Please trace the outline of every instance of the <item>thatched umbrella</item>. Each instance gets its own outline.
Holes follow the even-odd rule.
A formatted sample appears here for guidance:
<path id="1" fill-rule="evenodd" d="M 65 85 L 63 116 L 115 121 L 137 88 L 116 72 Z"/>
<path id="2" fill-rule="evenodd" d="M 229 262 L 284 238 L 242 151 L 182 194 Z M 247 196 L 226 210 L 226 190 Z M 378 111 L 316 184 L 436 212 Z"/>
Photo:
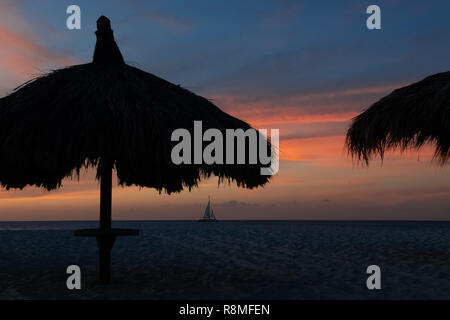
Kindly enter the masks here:
<path id="1" fill-rule="evenodd" d="M 367 164 L 376 154 L 383 158 L 386 149 L 396 149 L 405 150 L 410 148 L 415 149 L 421 148 L 425 143 L 429 142 L 435 145 L 435 157 L 441 164 L 445 164 L 450 158 L 450 71 L 429 76 L 421 81 L 396 90 L 374 104 L 368 109 L 353 119 L 353 122 L 347 133 L 346 143 L 349 151 L 353 156 Z"/>
<path id="2" fill-rule="evenodd" d="M 216 128 L 223 132 L 227 129 L 249 129 L 248 124 L 225 113 L 208 100 L 153 75 L 126 64 L 114 39 L 109 19 L 102 16 L 97 22 L 97 40 L 93 62 L 61 69 L 28 82 L 0 100 L 0 184 L 7 189 L 36 186 L 51 190 L 59 188 L 64 178 L 79 174 L 80 169 L 97 166 L 97 177 L 100 181 L 100 229 L 77 230 L 75 235 L 96 237 L 99 248 L 99 267 L 101 283 L 109 282 L 110 251 L 116 236 L 137 234 L 137 230 L 111 229 L 111 204 L 112 170 L 116 170 L 119 184 L 125 186 L 151 187 L 169 193 L 181 191 L 184 187 L 193 188 L 201 179 L 216 175 L 220 182 L 236 181 L 238 186 L 252 188 L 266 184 L 269 178 L 260 174 L 261 164 L 238 165 L 174 164 L 171 160 L 171 150 L 175 142 L 171 142 L 171 133 L 178 128 L 185 128 L 192 133 L 194 120 L 203 121 L 203 129 Z"/>

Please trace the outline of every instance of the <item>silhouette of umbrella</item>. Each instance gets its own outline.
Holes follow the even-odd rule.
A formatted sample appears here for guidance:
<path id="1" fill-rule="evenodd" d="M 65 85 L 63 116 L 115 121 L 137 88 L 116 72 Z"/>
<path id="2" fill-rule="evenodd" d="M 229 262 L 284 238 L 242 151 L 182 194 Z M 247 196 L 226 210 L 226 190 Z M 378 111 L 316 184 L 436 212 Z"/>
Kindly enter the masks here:
<path id="1" fill-rule="evenodd" d="M 441 164 L 445 164 L 450 157 L 450 71 L 429 76 L 421 81 L 396 90 L 374 104 L 368 109 L 353 119 L 353 123 L 347 132 L 346 143 L 348 150 L 353 156 L 367 164 L 374 156 L 378 155 L 383 159 L 384 154 L 387 149 L 418 149 L 428 142 L 435 144 L 435 157 Z"/>
<path id="2" fill-rule="evenodd" d="M 151 187 L 169 193 L 181 191 L 184 187 L 193 188 L 202 179 L 215 175 L 219 177 L 219 183 L 234 181 L 241 187 L 252 188 L 266 184 L 269 178 L 260 174 L 261 163 L 224 165 L 189 164 L 175 165 L 171 159 L 171 149 L 177 142 L 171 142 L 172 131 L 181 127 L 193 133 L 194 120 L 202 121 L 203 129 L 215 128 L 224 133 L 226 129 L 250 129 L 248 124 L 225 113 L 208 100 L 176 85 L 126 64 L 114 39 L 109 19 L 102 16 L 97 21 L 97 40 L 93 62 L 61 69 L 26 83 L 4 98 L 0 99 L 0 183 L 5 189 L 22 188 L 33 185 L 50 190 L 59 188 L 64 178 L 79 174 L 80 169 L 97 166 L 97 178 L 100 182 L 100 229 L 76 230 L 75 235 L 96 237 L 99 249 L 99 270 L 101 283 L 108 283 L 110 278 L 110 252 L 116 236 L 137 235 L 137 230 L 111 229 L 111 203 L 112 169 L 116 170 L 119 184 L 125 186 Z M 269 149 L 271 143 L 266 141 Z"/>

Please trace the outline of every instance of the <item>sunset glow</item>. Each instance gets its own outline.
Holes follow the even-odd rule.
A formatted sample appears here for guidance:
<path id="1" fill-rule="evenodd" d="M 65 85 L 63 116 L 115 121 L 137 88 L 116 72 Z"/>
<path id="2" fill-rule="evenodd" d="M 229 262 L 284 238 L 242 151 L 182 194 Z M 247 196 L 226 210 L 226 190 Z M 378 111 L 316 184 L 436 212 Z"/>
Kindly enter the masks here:
<path id="1" fill-rule="evenodd" d="M 209 5 L 192 9 L 182 6 L 153 6 L 143 2 L 133 8 L 114 2 L 106 12 L 114 23 L 117 39 L 127 62 L 184 87 L 210 99 L 225 111 L 248 122 L 257 129 L 280 129 L 280 171 L 267 186 L 253 190 L 238 189 L 234 184 L 218 186 L 216 177 L 205 181 L 196 189 L 169 196 L 149 189 L 115 187 L 113 191 L 113 220 L 154 219 L 194 219 L 199 217 L 209 195 L 214 200 L 216 215 L 223 219 L 408 219 L 450 220 L 450 169 L 432 162 L 433 150 L 429 144 L 418 152 L 389 152 L 383 162 L 376 160 L 367 168 L 348 156 L 345 147 L 345 135 L 352 118 L 394 89 L 419 80 L 432 73 L 448 70 L 449 41 L 442 41 L 450 27 L 448 16 L 435 15 L 431 19 L 418 3 L 405 9 L 413 13 L 418 23 L 409 26 L 407 17 L 392 21 L 386 18 L 386 28 L 397 31 L 369 37 L 364 36 L 358 18 L 335 18 L 331 9 L 321 15 L 323 20 L 313 21 L 304 16 L 304 12 L 323 11 L 307 6 L 279 7 L 276 2 L 261 5 L 256 13 L 248 4 L 240 4 L 238 15 L 231 15 L 232 4 Z M 78 1 L 87 13 L 81 31 L 68 31 L 64 25 L 64 16 L 55 19 L 53 12 L 64 12 L 64 5 L 47 4 L 22 6 L 14 1 L 3 1 L 0 5 L 0 95 L 4 96 L 25 81 L 54 69 L 91 61 L 95 39 L 95 19 L 104 9 L 88 1 Z M 50 193 L 33 187 L 22 190 L 0 190 L 0 221 L 23 220 L 98 220 L 99 186 L 93 170 L 87 170 L 77 179 L 67 179 L 60 190 Z M 360 6 L 357 0 L 335 9 L 351 13 Z M 321 30 L 321 24 L 336 24 L 332 35 Z M 402 5 L 385 1 L 385 7 L 398 11 Z M 427 53 L 423 46 L 432 42 L 436 50 Z M 410 37 L 408 29 L 412 28 L 423 37 Z M 215 16 L 215 12 L 228 10 L 230 15 Z M 304 35 L 305 24 L 310 32 Z M 406 24 L 410 27 L 395 28 Z"/>

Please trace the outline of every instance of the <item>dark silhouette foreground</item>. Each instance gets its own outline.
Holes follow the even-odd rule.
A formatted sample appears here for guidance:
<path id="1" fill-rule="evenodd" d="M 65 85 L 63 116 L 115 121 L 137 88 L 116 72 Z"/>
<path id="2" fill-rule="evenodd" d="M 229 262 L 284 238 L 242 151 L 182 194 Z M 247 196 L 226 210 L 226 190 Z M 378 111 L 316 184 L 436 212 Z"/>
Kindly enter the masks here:
<path id="1" fill-rule="evenodd" d="M 176 85 L 126 64 L 114 39 L 109 19 L 102 16 L 97 22 L 97 41 L 93 62 L 61 69 L 28 82 L 0 100 L 0 184 L 7 189 L 34 185 L 49 190 L 60 188 L 63 178 L 77 176 L 82 168 L 97 167 L 97 178 L 101 182 L 100 217 L 100 229 L 77 230 L 74 235 L 96 237 L 99 249 L 99 263 L 100 279 L 102 283 L 109 283 L 110 251 L 117 236 L 138 235 L 138 230 L 111 229 L 111 206 L 112 170 L 116 169 L 119 185 L 126 186 L 150 187 L 169 193 L 181 191 L 185 187 L 194 188 L 201 179 L 215 175 L 219 177 L 219 183 L 234 181 L 241 187 L 252 188 L 264 185 L 270 177 L 260 175 L 261 164 L 245 165 L 174 165 L 171 160 L 171 151 L 174 144 L 171 140 L 171 133 L 178 128 L 184 128 L 192 133 L 194 121 L 203 121 L 203 129 L 216 128 L 225 134 L 225 129 L 250 129 L 248 124 L 223 112 L 208 100 Z"/>
<path id="2" fill-rule="evenodd" d="M 435 144 L 435 157 L 441 164 L 445 164 L 450 158 L 450 71 L 430 76 L 421 81 L 394 91 L 374 104 L 368 109 L 356 117 L 347 133 L 347 146 L 350 153 L 367 164 L 373 156 L 378 155 L 383 158 L 386 149 L 396 149 L 405 150 L 409 148 L 418 149 L 428 142 Z"/>

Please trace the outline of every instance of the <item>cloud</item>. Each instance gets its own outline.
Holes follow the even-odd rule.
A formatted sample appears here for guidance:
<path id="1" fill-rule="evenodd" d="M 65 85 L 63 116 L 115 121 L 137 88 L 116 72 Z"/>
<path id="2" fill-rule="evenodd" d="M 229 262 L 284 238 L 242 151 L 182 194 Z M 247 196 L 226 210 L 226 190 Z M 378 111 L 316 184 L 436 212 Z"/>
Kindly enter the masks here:
<path id="1" fill-rule="evenodd" d="M 244 202 L 239 201 L 235 200 L 231 200 L 226 202 L 220 203 L 219 203 L 215 206 L 226 207 L 234 207 L 251 206 L 258 206 L 258 204 L 255 204 Z"/>
<path id="2" fill-rule="evenodd" d="M 291 24 L 294 19 L 298 19 L 298 17 L 301 11 L 302 5 L 300 1 L 296 0 L 283 0 L 278 2 L 279 6 L 277 6 L 275 10 L 271 11 L 263 20 L 263 23 L 268 26 L 273 27 L 275 26 Z"/>
<path id="3" fill-rule="evenodd" d="M 134 13 L 130 15 L 125 19 L 121 21 L 126 23 L 130 22 L 134 22 L 138 20 L 142 20 L 148 23 L 162 27 L 163 29 L 170 30 L 178 32 L 185 32 L 191 29 L 194 25 L 193 21 L 186 19 L 184 15 L 176 15 L 172 12 L 167 14 L 167 10 L 163 10 L 159 8 L 156 8 L 156 5 L 147 3 L 145 6 L 138 2 L 133 1 L 133 8 L 135 9 Z"/>
<path id="4" fill-rule="evenodd" d="M 28 79 L 47 71 L 52 68 L 66 66 L 77 62 L 74 58 L 53 51 L 40 43 L 40 39 L 35 32 L 38 28 L 29 24 L 19 13 L 15 5 L 9 2 L 0 5 L 0 42 L 3 48 L 0 52 L 0 68 L 3 72 L 0 76 L 0 92 L 5 93 L 11 90 L 15 86 Z"/>
<path id="5" fill-rule="evenodd" d="M 249 92 L 245 93 L 231 93 L 226 94 L 216 93 L 212 93 L 210 96 L 214 102 L 229 112 L 233 113 L 245 119 L 260 123 L 278 122 L 283 120 L 290 121 L 296 120 L 303 122 L 308 122 L 306 118 L 311 117 L 315 118 L 315 123 L 324 117 L 329 119 L 326 121 L 335 121 L 349 116 L 348 120 L 362 110 L 393 90 L 406 84 L 397 82 L 385 85 L 362 87 L 358 86 L 337 90 L 331 90 L 319 92 L 313 92 L 284 95 L 280 94 L 271 94 L 263 91 L 256 93 Z"/>
<path id="6" fill-rule="evenodd" d="M 154 22 L 164 27 L 169 28 L 176 31 L 181 32 L 187 31 L 193 27 L 193 23 L 189 21 L 172 16 L 163 14 L 154 10 L 141 13 L 144 18 L 149 21 Z"/>

